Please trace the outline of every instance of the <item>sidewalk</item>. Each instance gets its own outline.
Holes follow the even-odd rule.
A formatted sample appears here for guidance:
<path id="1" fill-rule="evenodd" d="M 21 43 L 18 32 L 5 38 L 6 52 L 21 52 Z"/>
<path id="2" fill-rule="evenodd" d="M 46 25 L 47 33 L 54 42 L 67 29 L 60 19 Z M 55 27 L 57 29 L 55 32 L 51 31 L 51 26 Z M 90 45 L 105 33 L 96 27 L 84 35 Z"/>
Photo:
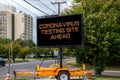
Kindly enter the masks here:
<path id="1" fill-rule="evenodd" d="M 107 70 L 106 70 L 102 72 L 102 75 L 115 76 L 116 76 L 120 77 L 120 71 Z"/>

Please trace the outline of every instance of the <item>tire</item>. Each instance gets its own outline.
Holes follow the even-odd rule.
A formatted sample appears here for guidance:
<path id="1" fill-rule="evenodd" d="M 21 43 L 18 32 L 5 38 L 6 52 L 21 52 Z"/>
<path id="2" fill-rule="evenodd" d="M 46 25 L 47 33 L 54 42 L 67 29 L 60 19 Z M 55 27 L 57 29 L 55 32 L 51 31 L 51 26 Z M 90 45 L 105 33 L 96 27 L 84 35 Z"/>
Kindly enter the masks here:
<path id="1" fill-rule="evenodd" d="M 68 72 L 64 71 L 63 71 L 59 72 L 59 74 L 57 76 L 57 80 L 70 80 L 70 76 Z"/>

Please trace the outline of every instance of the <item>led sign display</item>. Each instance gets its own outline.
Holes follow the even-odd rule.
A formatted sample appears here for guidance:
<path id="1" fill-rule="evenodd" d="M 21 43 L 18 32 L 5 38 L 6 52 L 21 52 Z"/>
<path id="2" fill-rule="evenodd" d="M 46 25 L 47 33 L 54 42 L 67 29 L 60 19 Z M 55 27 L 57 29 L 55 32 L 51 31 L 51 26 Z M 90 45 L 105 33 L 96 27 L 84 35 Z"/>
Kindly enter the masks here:
<path id="1" fill-rule="evenodd" d="M 78 15 L 61 16 L 53 17 L 45 18 L 41 18 L 37 19 L 37 46 L 47 47 L 52 46 L 58 47 L 71 46 L 82 45 L 83 43 L 83 28 L 82 15 L 80 14 L 76 14 Z"/>

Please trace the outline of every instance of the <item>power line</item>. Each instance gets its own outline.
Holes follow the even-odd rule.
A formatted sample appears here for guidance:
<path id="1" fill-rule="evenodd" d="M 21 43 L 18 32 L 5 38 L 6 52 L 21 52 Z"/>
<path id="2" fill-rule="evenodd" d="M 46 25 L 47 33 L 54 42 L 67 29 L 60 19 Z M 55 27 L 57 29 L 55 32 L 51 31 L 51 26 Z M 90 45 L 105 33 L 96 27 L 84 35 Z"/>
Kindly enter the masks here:
<path id="1" fill-rule="evenodd" d="M 37 15 L 26 8 L 16 2 L 12 0 L 10 1 L 12 1 L 16 4 L 20 6 L 31 13 L 37 16 L 39 15 Z"/>
<path id="2" fill-rule="evenodd" d="M 66 2 L 66 6 L 70 7 L 69 6 L 67 3 L 67 0 L 65 0 Z"/>
<path id="3" fill-rule="evenodd" d="M 47 5 L 42 2 L 43 1 L 37 0 L 41 3 L 46 7 L 55 13 L 56 13 L 54 10 L 47 6 L 46 6 Z"/>
<path id="4" fill-rule="evenodd" d="M 54 4 L 52 4 L 53 2 L 49 0 L 50 4 L 51 3 L 54 7 L 55 8 L 57 9 Z"/>
<path id="5" fill-rule="evenodd" d="M 65 3 L 65 5 L 61 5 L 61 7 L 64 11 L 66 5 L 66 7 L 71 7 L 68 5 L 68 1 L 67 0 L 63 0 Z"/>
<path id="6" fill-rule="evenodd" d="M 24 1 L 28 4 L 30 5 L 39 11 L 47 15 L 49 15 L 49 14 L 41 10 L 30 3 L 28 1 L 24 0 L 22 1 Z"/>

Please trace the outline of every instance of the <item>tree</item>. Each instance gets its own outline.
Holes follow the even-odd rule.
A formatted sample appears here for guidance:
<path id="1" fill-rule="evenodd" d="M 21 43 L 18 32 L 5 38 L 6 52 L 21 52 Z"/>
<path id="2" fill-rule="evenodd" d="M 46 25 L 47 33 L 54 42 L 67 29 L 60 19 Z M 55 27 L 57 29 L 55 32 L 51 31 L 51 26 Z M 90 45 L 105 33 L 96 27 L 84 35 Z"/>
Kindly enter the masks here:
<path id="1" fill-rule="evenodd" d="M 8 57 L 9 52 L 10 48 L 9 42 L 12 40 L 5 38 L 0 38 L 0 56 L 2 57 L 6 57 L 4 58 Z"/>
<path id="2" fill-rule="evenodd" d="M 26 44 L 27 42 L 26 46 L 27 45 L 31 48 L 37 45 L 31 40 L 26 40 Z"/>
<path id="3" fill-rule="evenodd" d="M 22 61 L 25 61 L 26 55 L 27 55 L 31 52 L 29 47 L 27 46 L 23 47 L 22 46 L 19 54 L 17 55 L 24 60 Z"/>
<path id="4" fill-rule="evenodd" d="M 26 56 L 34 53 L 35 52 L 37 51 L 34 51 L 38 49 L 35 49 L 35 45 L 36 46 L 34 42 L 31 40 L 21 40 L 19 39 L 17 40 L 20 46 L 23 51 L 20 51 L 20 53 L 18 57 L 24 58 L 23 59 L 24 61 Z M 29 48 L 29 51 L 26 50 Z M 25 49 L 24 50 L 24 48 L 25 48 Z M 25 51 L 25 52 L 24 53 L 24 51 Z M 28 53 L 28 54 L 27 55 L 27 53 Z"/>
<path id="5" fill-rule="evenodd" d="M 48 48 L 37 48 L 35 55 L 36 58 L 40 58 L 43 57 L 47 58 L 47 57 L 49 54 L 50 49 Z"/>
<path id="6" fill-rule="evenodd" d="M 0 43 L 2 44 L 6 44 L 10 42 L 11 40 L 7 38 L 0 38 Z"/>
<path id="7" fill-rule="evenodd" d="M 79 3 L 81 1 L 79 0 L 73 0 L 77 3 Z"/>
<path id="8" fill-rule="evenodd" d="M 12 49 L 11 53 L 12 51 L 11 55 L 12 53 L 13 62 L 15 62 L 15 60 L 20 52 L 20 46 L 18 42 L 19 41 L 12 41 L 10 44 L 12 48 Z"/>
<path id="9" fill-rule="evenodd" d="M 66 10 L 65 13 L 70 14 L 82 13 L 83 14 L 84 26 L 84 46 L 82 48 L 78 48 L 80 51 L 77 50 L 77 55 L 81 55 L 85 58 L 82 59 L 85 59 L 89 62 L 90 61 L 95 67 L 96 74 L 101 74 L 101 73 L 104 69 L 106 65 L 106 63 L 111 54 L 115 55 L 114 54 L 110 52 L 116 52 L 117 55 L 120 54 L 118 51 L 120 50 L 117 50 L 115 51 L 114 47 L 119 48 L 119 45 L 115 45 L 115 44 L 119 43 L 120 39 L 119 37 L 120 31 L 120 23 L 119 25 L 120 17 L 120 9 L 118 7 L 120 3 L 120 1 L 118 0 L 103 0 L 105 1 L 97 0 L 75 0 L 76 2 L 80 2 L 78 3 L 73 5 L 70 10 Z M 116 36 L 117 36 L 115 40 L 112 39 Z M 115 46 L 112 46 L 113 43 Z M 111 51 L 111 47 L 113 48 Z M 92 56 L 92 60 L 91 58 Z M 76 58 L 78 59 L 80 58 Z M 114 42 L 111 42 L 112 41 Z M 82 60 L 83 61 L 85 60 Z"/>
<path id="10" fill-rule="evenodd" d="M 1 52 L 0 56 L 3 57 L 8 58 L 8 55 L 10 51 L 10 47 L 9 44 L 0 44 L 0 54 Z"/>

